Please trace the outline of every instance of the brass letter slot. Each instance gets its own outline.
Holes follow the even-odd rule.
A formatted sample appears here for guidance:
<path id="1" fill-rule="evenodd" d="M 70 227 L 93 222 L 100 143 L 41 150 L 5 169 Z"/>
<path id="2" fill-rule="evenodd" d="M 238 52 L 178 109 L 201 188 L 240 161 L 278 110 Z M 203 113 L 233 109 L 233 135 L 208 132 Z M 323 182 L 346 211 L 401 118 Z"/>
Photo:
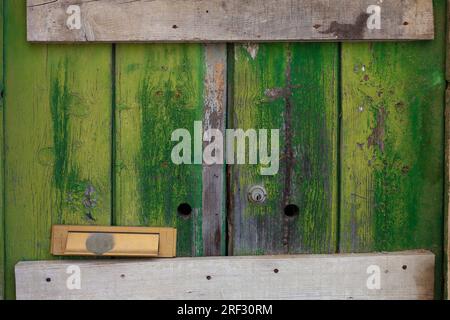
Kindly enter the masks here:
<path id="1" fill-rule="evenodd" d="M 112 256 L 135 257 L 176 257 L 176 229 L 170 228 L 124 227 L 107 227 L 85 226 L 53 226 L 52 233 L 52 254 L 66 256 Z"/>

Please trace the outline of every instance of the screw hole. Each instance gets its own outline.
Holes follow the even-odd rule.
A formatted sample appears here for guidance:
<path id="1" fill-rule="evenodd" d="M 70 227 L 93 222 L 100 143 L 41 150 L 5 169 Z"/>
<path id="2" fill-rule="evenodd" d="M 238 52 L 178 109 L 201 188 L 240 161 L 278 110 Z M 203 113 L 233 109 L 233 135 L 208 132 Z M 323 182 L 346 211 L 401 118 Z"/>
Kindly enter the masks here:
<path id="1" fill-rule="evenodd" d="M 50 283 L 52 281 L 51 278 L 46 278 L 46 282 Z"/>
<path id="2" fill-rule="evenodd" d="M 183 217 L 187 217 L 191 215 L 192 213 L 192 208 L 189 204 L 185 203 L 183 203 L 179 205 L 177 210 L 179 215 Z"/>
<path id="3" fill-rule="evenodd" d="M 211 280 L 212 278 L 212 277 L 208 275 L 206 278 L 207 280 Z"/>
<path id="4" fill-rule="evenodd" d="M 279 269 L 274 269 L 274 273 L 277 273 L 275 274 L 279 273 Z"/>
<path id="5" fill-rule="evenodd" d="M 172 27 L 173 29 L 177 29 L 179 27 L 177 25 L 173 25 Z"/>
<path id="6" fill-rule="evenodd" d="M 405 21 L 403 24 L 405 26 L 409 25 L 409 23 Z"/>
<path id="7" fill-rule="evenodd" d="M 402 268 L 403 270 L 407 270 L 407 265 L 403 265 Z"/>
<path id="8" fill-rule="evenodd" d="M 206 13 L 209 13 L 209 10 L 206 10 Z"/>
<path id="9" fill-rule="evenodd" d="M 300 210 L 298 206 L 293 204 L 289 204 L 291 205 L 287 205 L 284 209 L 284 212 L 286 216 L 290 217 L 294 217 L 299 215 L 300 211 Z"/>
<path id="10" fill-rule="evenodd" d="M 120 277 L 123 279 L 125 279 L 126 275 L 125 277 L 125 274 L 122 274 Z"/>

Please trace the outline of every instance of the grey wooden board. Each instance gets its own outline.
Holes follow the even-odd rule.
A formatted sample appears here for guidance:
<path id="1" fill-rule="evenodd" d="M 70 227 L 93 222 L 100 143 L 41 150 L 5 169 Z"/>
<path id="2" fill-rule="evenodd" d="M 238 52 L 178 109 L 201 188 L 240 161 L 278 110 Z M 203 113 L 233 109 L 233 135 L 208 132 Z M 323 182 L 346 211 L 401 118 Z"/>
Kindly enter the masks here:
<path id="1" fill-rule="evenodd" d="M 133 261 L 121 260 L 22 262 L 16 266 L 16 295 L 19 300 L 74 299 L 102 300 L 107 299 L 295 299 L 432 299 L 434 287 L 434 270 L 435 258 L 432 253 L 424 251 L 374 254 L 279 256 L 195 258 L 162 259 Z M 66 283 L 71 275 L 66 272 L 78 267 L 80 271 L 80 289 L 69 290 Z M 373 287 L 372 278 L 378 267 L 379 289 Z"/>
<path id="2" fill-rule="evenodd" d="M 433 39 L 434 33 L 432 0 L 285 0 L 226 0 L 154 0 L 150 1 L 100 0 L 28 0 L 28 40 L 35 42 L 199 42 L 280 41 L 385 40 L 394 40 Z M 373 5 L 379 6 L 381 19 L 380 29 L 369 29 L 368 24 L 369 14 L 375 11 L 367 9 Z M 369 25 L 374 26 L 372 18 Z M 68 7 L 74 4 L 78 7 Z"/>
<path id="3" fill-rule="evenodd" d="M 225 179 L 225 165 L 221 164 L 208 165 L 204 163 L 203 168 L 202 212 L 203 248 L 204 256 L 219 256 L 225 253 L 226 240 L 225 227 L 226 220 L 225 203 L 225 196 L 226 190 Z M 205 44 L 205 51 L 206 70 L 205 83 L 205 97 L 204 116 L 203 123 L 205 132 L 210 129 L 216 129 L 223 133 L 225 132 L 225 118 L 227 99 L 227 48 L 226 44 Z"/>

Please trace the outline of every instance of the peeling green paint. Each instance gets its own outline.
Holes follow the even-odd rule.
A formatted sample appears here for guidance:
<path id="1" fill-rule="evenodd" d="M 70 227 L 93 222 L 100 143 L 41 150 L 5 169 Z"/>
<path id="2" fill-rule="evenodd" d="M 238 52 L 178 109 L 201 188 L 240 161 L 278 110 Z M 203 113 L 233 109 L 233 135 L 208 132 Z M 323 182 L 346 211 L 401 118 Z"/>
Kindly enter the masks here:
<path id="1" fill-rule="evenodd" d="M 233 221 L 232 254 L 241 255 L 251 252 L 255 254 L 306 253 L 334 252 L 336 248 L 337 207 L 337 150 L 338 50 L 337 44 L 283 44 L 260 44 L 254 59 L 249 54 L 247 45 L 236 45 L 232 85 L 234 94 L 230 113 L 229 126 L 233 128 L 250 129 L 280 129 L 280 172 L 277 176 L 261 177 L 258 166 L 231 166 L 231 212 Z M 254 185 L 263 185 L 269 194 L 265 205 L 255 205 L 247 202 L 247 190 Z M 298 217 L 290 218 L 285 216 L 284 207 L 292 203 L 299 207 L 300 213 Z"/>
<path id="2" fill-rule="evenodd" d="M 178 228 L 178 255 L 196 255 L 200 252 L 201 242 L 197 238 L 201 233 L 201 225 L 197 219 L 201 220 L 202 166 L 177 166 L 171 162 L 171 151 L 175 144 L 171 139 L 172 131 L 181 128 L 188 129 L 192 135 L 194 121 L 201 121 L 203 117 L 204 67 L 204 54 L 202 45 L 152 45 L 138 46 L 120 45 L 117 50 L 119 87 L 117 104 L 128 107 L 118 109 L 117 140 L 117 161 L 124 165 L 117 176 L 118 188 L 116 192 L 116 200 L 118 204 L 117 223 L 124 224 L 162 226 L 173 226 Z M 187 218 L 178 216 L 177 209 L 181 203 L 189 203 L 196 213 Z"/>
<path id="3" fill-rule="evenodd" d="M 436 37 L 435 41 L 398 43 L 344 44 L 342 51 L 342 88 L 343 103 L 341 171 L 342 176 L 341 219 L 341 250 L 345 252 L 390 251 L 412 249 L 430 249 L 437 255 L 436 274 L 436 293 L 440 296 L 443 225 L 444 132 L 445 60 L 445 15 L 446 0 L 435 1 Z"/>
<path id="4" fill-rule="evenodd" d="M 50 45 L 31 44 L 26 42 L 26 1 L 5 0 L 5 22 L 3 32 L 9 46 L 5 46 L 5 85 L 8 89 L 5 99 L 5 105 L 8 111 L 5 115 L 5 142 L 8 151 L 5 157 L 5 222 L 8 227 L 5 233 L 6 249 L 5 255 L 6 277 L 6 298 L 14 298 L 14 266 L 20 260 L 44 260 L 53 259 L 50 253 L 51 225 L 56 223 L 69 224 L 92 224 L 109 225 L 111 220 L 111 86 L 111 46 L 100 44 L 94 46 Z"/>

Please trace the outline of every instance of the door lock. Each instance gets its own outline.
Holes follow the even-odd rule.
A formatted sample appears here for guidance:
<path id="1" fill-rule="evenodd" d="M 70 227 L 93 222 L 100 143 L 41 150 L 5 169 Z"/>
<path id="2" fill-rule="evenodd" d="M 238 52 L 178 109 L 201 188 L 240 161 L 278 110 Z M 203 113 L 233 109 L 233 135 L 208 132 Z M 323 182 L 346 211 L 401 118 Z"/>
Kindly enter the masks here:
<path id="1" fill-rule="evenodd" d="M 267 193 L 266 189 L 262 186 L 256 185 L 257 186 L 253 186 L 249 189 L 248 196 L 249 201 L 255 204 L 264 204 L 267 198 Z"/>

